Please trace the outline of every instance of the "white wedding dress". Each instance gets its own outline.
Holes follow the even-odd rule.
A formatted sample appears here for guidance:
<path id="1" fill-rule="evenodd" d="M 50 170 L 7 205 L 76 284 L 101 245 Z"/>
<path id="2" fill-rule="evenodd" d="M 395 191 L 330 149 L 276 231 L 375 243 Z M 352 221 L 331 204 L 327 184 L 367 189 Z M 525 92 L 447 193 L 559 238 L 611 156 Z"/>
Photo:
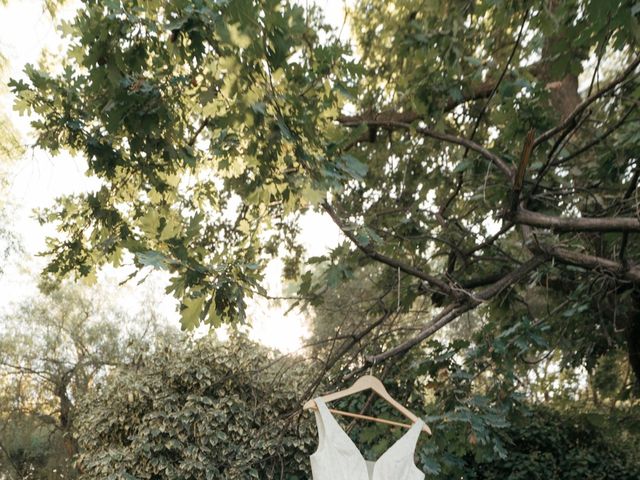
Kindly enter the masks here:
<path id="1" fill-rule="evenodd" d="M 316 398 L 315 402 L 319 409 L 315 413 L 318 430 L 319 441 L 318 448 L 310 457 L 313 480 L 424 480 L 424 474 L 415 465 L 413 457 L 417 441 L 424 423 L 421 419 L 417 420 L 403 436 L 399 439 L 375 461 L 367 461 L 354 443 L 338 423 L 325 404 L 320 398 Z"/>

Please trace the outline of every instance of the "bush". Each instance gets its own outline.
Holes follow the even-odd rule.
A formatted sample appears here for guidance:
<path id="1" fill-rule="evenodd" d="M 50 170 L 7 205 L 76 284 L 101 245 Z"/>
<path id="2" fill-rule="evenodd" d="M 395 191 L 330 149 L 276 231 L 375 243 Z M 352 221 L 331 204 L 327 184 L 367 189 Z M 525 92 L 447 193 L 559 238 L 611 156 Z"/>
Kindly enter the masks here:
<path id="1" fill-rule="evenodd" d="M 315 448 L 316 436 L 310 415 L 305 415 L 299 424 L 297 416 L 286 415 L 300 406 L 297 388 L 303 372 L 291 359 L 274 362 L 270 350 L 239 336 L 223 344 L 206 337 L 187 346 L 170 346 L 160 350 L 137 367 L 113 372 L 105 388 L 87 398 L 80 410 L 77 435 L 81 453 L 77 459 L 82 479 L 189 479 L 282 478 L 290 480 L 308 478 L 308 456 Z"/>
<path id="2" fill-rule="evenodd" d="M 471 478 L 486 480 L 634 480 L 640 479 L 640 463 L 638 457 L 638 443 L 631 438 L 622 439 L 624 427 L 608 425 L 613 422 L 612 416 L 593 413 L 583 413 L 561 412 L 539 407 L 528 415 L 523 415 L 514 421 L 508 432 L 510 440 L 508 458 L 494 462 L 476 465 L 472 468 L 477 474 Z"/>

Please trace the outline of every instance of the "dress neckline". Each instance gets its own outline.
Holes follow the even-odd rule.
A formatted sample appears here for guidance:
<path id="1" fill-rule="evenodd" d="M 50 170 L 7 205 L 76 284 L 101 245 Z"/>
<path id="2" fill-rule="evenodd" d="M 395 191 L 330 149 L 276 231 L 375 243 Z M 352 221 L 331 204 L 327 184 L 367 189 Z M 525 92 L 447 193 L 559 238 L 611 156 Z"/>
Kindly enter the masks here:
<path id="1" fill-rule="evenodd" d="M 375 460 L 367 460 L 364 456 L 359 448 L 337 421 L 337 420 L 321 398 L 316 398 L 315 401 L 318 406 L 319 410 L 323 410 L 327 415 L 331 422 L 346 439 L 349 443 L 350 447 L 356 452 L 364 465 L 368 463 L 372 464 L 372 473 L 375 473 L 375 469 L 381 460 L 405 440 L 406 440 L 416 427 L 422 427 L 423 421 L 419 418 L 414 422 L 412 426 Z"/>

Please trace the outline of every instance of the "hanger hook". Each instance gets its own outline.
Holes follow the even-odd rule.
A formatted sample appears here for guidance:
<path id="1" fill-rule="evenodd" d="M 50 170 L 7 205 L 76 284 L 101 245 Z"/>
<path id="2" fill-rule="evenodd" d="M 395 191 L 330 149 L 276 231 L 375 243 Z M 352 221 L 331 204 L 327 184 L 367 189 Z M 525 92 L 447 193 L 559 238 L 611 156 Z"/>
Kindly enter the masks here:
<path id="1" fill-rule="evenodd" d="M 373 370 L 377 359 L 374 357 L 372 360 L 369 370 L 369 375 L 372 375 L 373 377 Z"/>
<path id="2" fill-rule="evenodd" d="M 400 292 L 401 276 L 401 272 L 400 267 L 398 267 L 397 272 L 397 310 L 395 311 L 399 312 L 400 310 Z"/>

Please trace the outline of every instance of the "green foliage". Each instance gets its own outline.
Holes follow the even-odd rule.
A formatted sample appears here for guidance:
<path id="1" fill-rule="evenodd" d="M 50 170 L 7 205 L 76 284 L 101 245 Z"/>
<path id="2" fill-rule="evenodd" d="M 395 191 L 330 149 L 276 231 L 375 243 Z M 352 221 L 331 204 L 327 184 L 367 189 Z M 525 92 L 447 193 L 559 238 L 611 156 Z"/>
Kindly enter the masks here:
<path id="1" fill-rule="evenodd" d="M 82 451 L 78 459 L 82 478 L 274 478 L 297 479 L 309 478 L 308 455 L 315 450 L 318 435 L 309 415 L 289 416 L 300 407 L 299 394 L 309 376 L 306 365 L 293 358 L 274 360 L 273 353 L 235 333 L 229 341 L 221 343 L 208 336 L 189 344 L 167 344 L 133 368 L 113 370 L 105 386 L 83 400 L 77 437 Z M 513 402 L 515 397 L 496 402 L 477 392 L 471 396 L 469 389 L 473 362 L 458 362 L 453 351 L 463 345 L 446 346 L 433 344 L 426 361 L 416 368 L 414 357 L 392 367 L 386 386 L 392 395 L 423 416 L 434 430 L 432 438 L 422 434 L 416 451 L 416 464 L 433 479 L 459 478 L 485 480 L 538 478 L 561 479 L 637 479 L 640 461 L 637 443 L 640 427 L 636 411 L 616 412 L 589 411 L 580 413 Z M 337 417 L 366 457 L 376 459 L 403 431 L 368 422 L 350 422 L 342 417 Z M 386 401 L 373 401 L 366 413 L 400 420 L 397 413 Z M 367 395 L 359 394 L 334 403 L 336 408 L 359 411 L 367 404 Z"/>
<path id="2" fill-rule="evenodd" d="M 85 2 L 74 21 L 62 27 L 72 45 L 59 76 L 27 65 L 28 82 L 11 82 L 19 110 L 36 114 L 37 146 L 56 152 L 62 148 L 81 153 L 88 159 L 89 173 L 101 178 L 105 187 L 93 193 L 62 199 L 57 206 L 42 213 L 42 221 L 55 222 L 63 236 L 50 242 L 50 252 L 58 251 L 46 271 L 60 276 L 73 272 L 84 276 L 106 262 L 119 265 L 124 252 L 134 253 L 136 266 L 168 269 L 174 277 L 169 291 L 182 300 L 185 329 L 204 321 L 213 325 L 244 318 L 246 292 L 259 291 L 266 259 L 277 252 L 278 244 L 292 245 L 295 216 L 322 198 L 325 191 L 347 179 L 363 176 L 367 168 L 354 157 L 329 152 L 335 140 L 329 116 L 338 114 L 342 96 L 331 87 L 338 76 L 345 85 L 349 74 L 341 58 L 347 51 L 327 31 L 315 12 L 287 2 L 237 0 L 218 2 L 200 0 L 195 2 Z M 318 43 L 320 33 L 328 40 Z"/>
<path id="3" fill-rule="evenodd" d="M 631 480 L 640 477 L 640 463 L 636 446 L 639 432 L 636 427 L 629 438 L 629 429 L 616 418 L 604 413 L 583 413 L 557 412 L 547 408 L 538 408 L 519 416 L 505 433 L 509 441 L 509 455 L 504 459 L 499 459 L 490 463 L 476 463 L 472 466 L 474 473 L 464 478 L 515 480 L 525 479 L 568 480 L 588 479 L 617 480 Z"/>
<path id="4" fill-rule="evenodd" d="M 124 368 L 112 372 L 106 386 L 85 399 L 78 422 L 78 441 L 82 452 L 78 458 L 78 465 L 83 479 L 180 478 L 207 479 L 285 478 L 290 480 L 308 478 L 308 456 L 313 450 L 315 439 L 309 416 L 300 421 L 289 414 L 298 409 L 299 386 L 305 374 L 297 358 L 274 361 L 273 352 L 240 336 L 232 336 L 231 341 L 220 343 L 210 336 L 187 344 L 167 344 L 135 368 Z"/>
<path id="5" fill-rule="evenodd" d="M 63 148 L 83 155 L 102 187 L 81 195 L 64 197 L 39 217 L 59 229 L 48 245 L 48 274 L 89 276 L 106 263 L 118 266 L 130 255 L 138 269 L 164 269 L 172 276 L 168 291 L 180 299 L 183 329 L 244 321 L 247 295 L 264 294 L 264 270 L 271 257 L 287 252 L 286 277 L 298 286 L 301 302 L 315 308 L 317 351 L 333 379 L 370 366 L 374 358 L 411 339 L 432 340 L 380 368 L 399 398 L 428 415 L 437 435 L 420 451 L 423 468 L 443 478 L 477 478 L 479 474 L 527 476 L 537 464 L 549 476 L 594 468 L 589 457 L 599 452 L 621 477 L 635 468 L 596 440 L 563 462 L 556 453 L 577 445 L 584 429 L 534 431 L 542 437 L 558 438 L 552 454 L 530 440 L 533 431 L 515 415 L 526 396 L 564 407 L 570 403 L 615 409 L 632 405 L 632 387 L 622 350 L 640 373 L 640 334 L 635 335 L 640 302 L 636 277 L 640 243 L 615 229 L 580 231 L 518 224 L 510 205 L 516 182 L 508 172 L 518 166 L 527 132 L 541 133 L 572 119 L 558 134 L 542 138 L 525 166 L 519 202 L 532 212 L 563 220 L 637 218 L 639 78 L 632 73 L 610 90 L 599 90 L 623 71 L 638 51 L 638 9 L 635 1 L 571 0 L 564 2 L 429 0 L 359 0 L 350 11 L 352 49 L 340 42 L 315 11 L 286 0 L 85 1 L 74 20 L 61 26 L 71 45 L 58 72 L 26 66 L 27 81 L 12 81 L 17 109 L 32 115 L 38 146 L 55 153 Z M 219 378 L 245 368 L 233 363 L 249 355 L 250 370 L 267 363 L 267 353 L 238 345 L 208 347 L 206 343 L 150 358 L 149 369 L 123 370 L 88 412 L 80 438 L 87 451 L 81 462 L 87 478 L 163 475 L 206 478 L 206 474 L 277 476 L 281 454 L 288 474 L 304 476 L 309 438 L 278 423 L 282 444 L 264 424 L 274 416 L 247 406 L 252 393 L 278 404 L 270 413 L 293 410 L 294 371 L 280 390 L 267 390 L 260 377 L 239 376 L 222 391 Z M 297 240 L 299 217 L 310 210 L 326 209 L 330 199 L 334 221 L 349 238 L 324 256 L 309 258 Z M 380 450 L 377 427 L 353 431 L 372 453 Z M 448 308 L 473 306 L 453 324 L 432 322 Z M 241 444 L 245 432 L 264 434 L 264 443 Z M 592 92 L 602 92 L 579 115 L 569 117 Z M 215 417 L 234 408 L 253 417 Z M 536 254 L 541 265 L 515 276 Z M 513 446 L 528 459 L 508 464 Z M 292 460 L 280 448 L 285 445 L 299 456 Z"/>
<path id="6" fill-rule="evenodd" d="M 636 479 L 640 471 L 640 425 L 638 407 L 602 408 L 585 407 L 583 403 L 554 401 L 546 405 L 531 403 L 506 375 L 510 369 L 486 371 L 485 362 L 514 356 L 509 352 L 497 353 L 490 347 L 482 354 L 465 342 L 454 342 L 448 345 L 433 341 L 426 349 L 385 369 L 385 385 L 392 395 L 415 412 L 425 412 L 423 417 L 433 430 L 433 436 L 422 435 L 417 446 L 416 463 L 429 478 L 440 479 L 458 478 L 479 480 L 570 479 Z M 369 458 L 377 458 L 401 432 L 382 425 L 365 422 L 351 423 L 351 435 Z M 366 413 L 402 421 L 395 410 L 383 401 L 374 401 Z M 338 408 L 359 412 L 367 402 L 367 395 L 360 394 L 341 401 Z M 508 338 L 509 348 L 516 348 L 520 334 Z"/>
<path id="7" fill-rule="evenodd" d="M 118 267 L 129 253 L 138 269 L 166 269 L 172 278 L 168 291 L 181 300 L 182 328 L 191 329 L 203 321 L 213 326 L 245 320 L 246 296 L 263 293 L 264 269 L 270 258 L 288 251 L 286 277 L 298 284 L 305 299 L 351 280 L 357 272 L 387 256 L 428 275 L 438 274 L 455 288 L 516 269 L 531 255 L 515 227 L 488 241 L 504 219 L 512 182 L 479 152 L 418 135 L 419 127 L 476 141 L 508 166 L 515 166 L 527 131 L 542 132 L 560 123 L 582 99 L 576 83 L 586 58 L 595 63 L 604 52 L 618 58 L 589 90 L 618 75 L 638 43 L 638 9 L 629 1 L 576 0 L 533 6 L 526 2 L 432 0 L 427 2 L 360 0 L 350 10 L 353 49 L 340 42 L 315 10 L 284 0 L 105 2 L 86 0 L 75 19 L 60 26 L 70 44 L 59 73 L 26 65 L 27 81 L 11 81 L 17 109 L 32 115 L 38 146 L 54 153 L 63 148 L 83 155 L 103 187 L 81 195 L 65 197 L 39 215 L 42 222 L 54 223 L 60 234 L 48 242 L 48 274 L 88 276 L 107 262 Z M 524 183 L 528 209 L 560 217 L 634 216 L 631 197 L 625 194 L 637 163 L 638 77 L 631 77 L 590 106 L 589 118 L 567 142 L 547 139 L 533 153 Z M 539 301 L 543 285 L 556 284 L 533 313 L 555 311 L 569 295 L 575 304 L 548 322 L 548 346 L 563 349 L 565 366 L 593 368 L 600 355 L 632 342 L 615 332 L 612 312 L 626 311 L 624 322 L 630 322 L 638 295 L 628 283 L 611 280 L 598 269 L 566 261 L 547 264 L 525 278 L 538 288 L 511 288 L 481 315 L 503 314 L 502 304 L 518 309 L 508 320 L 534 322 L 524 305 Z M 331 252 L 330 266 L 320 274 L 297 241 L 298 217 L 329 198 L 337 205 L 343 228 L 369 255 L 357 255 L 352 241 Z M 537 239 L 611 260 L 620 254 L 620 233 L 572 234 L 540 229 Z M 417 276 L 404 281 L 402 304 L 405 309 L 429 299 Z M 360 118 L 372 118 L 382 125 L 347 123 L 339 115 L 354 109 Z M 639 255 L 638 243 L 624 240 L 627 260 Z M 624 308 L 601 307 L 614 292 Z M 375 283 L 386 288 L 389 271 L 380 268 Z M 579 148 L 616 125 L 583 155 Z M 448 295 L 431 298 L 431 312 L 442 306 Z M 575 323 L 561 336 L 564 314 Z M 392 118 L 409 118 L 401 128 Z M 496 319 L 495 329 L 511 325 Z M 385 125 L 385 112 L 396 113 Z"/>
<path id="8" fill-rule="evenodd" d="M 432 437 L 423 436 L 419 442 L 417 463 L 432 478 L 463 478 L 476 479 L 521 478 L 540 467 L 540 478 L 569 478 L 574 467 L 582 475 L 591 469 L 594 478 L 610 469 L 624 478 L 635 478 L 638 466 L 638 412 L 629 396 L 629 371 L 624 352 L 612 349 L 593 369 L 593 382 L 584 370 L 567 366 L 563 360 L 563 352 L 549 354 L 548 349 L 558 336 L 553 317 L 542 316 L 533 320 L 528 316 L 534 314 L 505 295 L 500 306 L 492 306 L 491 316 L 483 309 L 461 320 L 437 337 L 408 352 L 401 360 L 374 368 L 392 395 L 415 412 L 420 412 L 434 432 Z M 334 358 L 336 332 L 348 338 L 375 323 L 386 308 L 400 308 L 387 320 L 392 327 L 380 325 L 370 334 L 376 341 L 361 344 L 348 360 L 357 364 L 394 346 L 400 331 L 419 328 L 421 324 L 415 315 L 419 305 L 403 303 L 410 293 L 402 290 L 398 296 L 394 285 L 395 275 L 378 276 L 373 266 L 367 268 L 367 273 L 326 292 L 314 308 L 313 357 L 326 358 L 330 366 Z M 350 424 L 352 436 L 369 458 L 375 458 L 400 434 L 380 425 L 358 422 Z M 402 420 L 385 402 L 379 401 L 370 406 L 366 413 Z M 359 395 L 342 401 L 339 408 L 359 412 L 368 401 L 365 395 Z M 340 380 L 349 367 L 338 360 L 329 375 Z M 380 290 L 391 290 L 385 306 L 372 293 Z M 576 309 L 575 305 L 567 300 L 566 309 Z M 573 451 L 572 458 L 561 452 Z"/>

